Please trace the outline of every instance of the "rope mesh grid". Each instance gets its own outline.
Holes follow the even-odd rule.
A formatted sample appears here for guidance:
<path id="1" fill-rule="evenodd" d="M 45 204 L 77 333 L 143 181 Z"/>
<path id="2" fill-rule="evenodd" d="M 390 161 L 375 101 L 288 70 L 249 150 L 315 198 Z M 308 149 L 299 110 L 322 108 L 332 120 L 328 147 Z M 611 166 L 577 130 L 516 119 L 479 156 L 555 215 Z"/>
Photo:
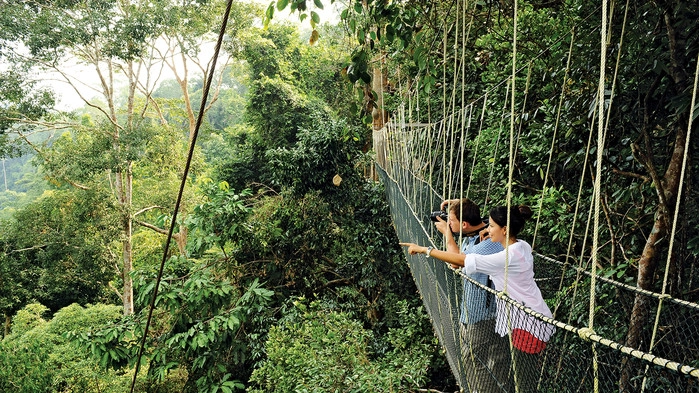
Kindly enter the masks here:
<path id="1" fill-rule="evenodd" d="M 647 392 L 699 392 L 699 345 L 695 339 L 699 325 L 699 305 L 634 288 L 605 277 L 597 277 L 594 294 L 597 299 L 613 298 L 615 306 L 629 314 L 637 295 L 642 295 L 651 314 L 656 313 L 659 302 L 663 299 L 655 345 L 652 354 L 623 346 L 623 341 L 627 331 L 628 319 L 613 319 L 610 312 L 601 307 L 596 312 L 595 331 L 588 330 L 585 326 L 590 290 L 590 273 L 580 268 L 540 255 L 535 255 L 535 277 L 544 297 L 559 318 L 552 321 L 524 307 L 525 312 L 556 325 L 556 331 L 541 353 L 521 357 L 521 352 L 514 350 L 509 371 L 504 377 L 502 371 L 488 368 L 491 358 L 471 348 L 469 340 L 461 334 L 461 302 L 463 298 L 463 280 L 469 280 L 443 262 L 420 255 L 407 257 L 413 275 L 435 328 L 435 332 L 444 348 L 449 365 L 463 391 L 492 391 L 513 392 L 538 391 L 561 392 L 620 391 L 619 381 L 622 368 L 631 367 L 636 373 L 627 391 L 641 391 L 642 380 L 646 381 L 643 390 Z M 436 176 L 446 165 L 436 159 L 428 164 L 415 157 L 426 148 L 439 153 L 444 147 L 444 138 L 438 137 L 439 125 L 413 124 L 408 128 L 389 123 L 385 129 L 374 133 L 380 179 L 384 183 L 399 239 L 440 248 L 441 236 L 429 219 L 429 213 L 438 208 L 444 197 L 434 190 L 453 180 Z M 486 365 L 486 381 L 482 378 L 475 381 L 468 373 L 469 362 Z M 642 333 L 644 344 L 650 342 L 654 326 L 649 323 Z M 512 304 L 511 310 L 522 306 L 501 294 L 497 301 Z M 496 296 L 494 290 L 474 282 L 481 292 Z M 515 386 L 512 372 L 513 368 L 523 375 Z M 593 369 L 593 342 L 597 360 L 597 379 Z M 571 313 L 579 318 L 573 321 L 561 322 Z M 475 331 L 477 335 L 493 334 L 489 331 Z M 572 288 L 576 288 L 577 296 L 571 296 Z M 563 280 L 565 291 L 559 290 Z"/>

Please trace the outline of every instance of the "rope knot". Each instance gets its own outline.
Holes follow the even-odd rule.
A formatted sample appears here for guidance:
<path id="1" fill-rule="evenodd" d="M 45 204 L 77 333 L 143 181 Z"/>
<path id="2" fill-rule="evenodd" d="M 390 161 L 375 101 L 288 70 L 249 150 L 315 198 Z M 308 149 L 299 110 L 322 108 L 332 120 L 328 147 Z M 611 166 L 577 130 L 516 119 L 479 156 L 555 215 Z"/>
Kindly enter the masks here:
<path id="1" fill-rule="evenodd" d="M 578 334 L 582 339 L 586 341 L 590 341 L 590 337 L 594 334 L 596 334 L 593 329 L 588 327 L 586 327 L 578 329 Z"/>

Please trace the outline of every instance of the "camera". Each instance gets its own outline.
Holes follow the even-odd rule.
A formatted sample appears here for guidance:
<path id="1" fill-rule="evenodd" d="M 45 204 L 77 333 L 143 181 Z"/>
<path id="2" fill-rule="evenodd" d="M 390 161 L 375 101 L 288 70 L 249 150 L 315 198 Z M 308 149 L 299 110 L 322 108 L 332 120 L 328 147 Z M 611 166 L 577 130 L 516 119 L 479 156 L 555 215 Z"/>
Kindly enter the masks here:
<path id="1" fill-rule="evenodd" d="M 438 222 L 437 217 L 441 218 L 443 221 L 447 221 L 448 219 L 448 215 L 445 211 L 441 210 L 439 211 L 435 211 L 431 212 L 430 216 L 430 220 L 434 222 Z"/>

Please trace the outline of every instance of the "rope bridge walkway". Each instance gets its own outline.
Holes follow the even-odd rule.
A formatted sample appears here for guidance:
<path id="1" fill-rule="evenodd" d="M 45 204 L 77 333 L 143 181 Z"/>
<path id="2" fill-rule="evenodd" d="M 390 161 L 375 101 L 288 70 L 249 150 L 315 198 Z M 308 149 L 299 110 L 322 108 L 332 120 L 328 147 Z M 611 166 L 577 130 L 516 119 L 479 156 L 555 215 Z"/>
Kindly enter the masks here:
<path id="1" fill-rule="evenodd" d="M 618 342 L 628 333 L 621 321 L 598 318 L 594 331 L 585 327 L 581 321 L 571 321 L 567 316 L 581 313 L 575 308 L 585 308 L 590 290 L 580 283 L 591 274 L 585 270 L 543 255 L 535 254 L 536 281 L 555 316 L 551 319 L 533 311 L 489 287 L 470 278 L 441 261 L 420 255 L 408 257 L 409 265 L 439 339 L 445 350 L 448 362 L 463 391 L 486 391 L 603 392 L 620 391 L 619 382 L 625 370 L 631 370 L 630 391 L 665 392 L 699 392 L 699 371 L 696 367 L 699 356 L 699 345 L 696 340 L 699 323 L 699 305 L 635 288 L 604 277 L 597 277 L 596 297 L 614 297 L 616 307 L 629 311 L 637 295 L 645 297 L 661 315 L 657 333 L 661 335 L 651 353 L 624 346 Z M 441 234 L 435 230 L 428 216 L 445 198 L 407 167 L 409 159 L 391 160 L 405 153 L 389 149 L 406 147 L 404 136 L 421 134 L 417 129 L 408 130 L 390 125 L 373 135 L 378 155 L 378 173 L 385 187 L 399 240 L 439 247 Z M 498 346 L 511 365 L 509 370 L 491 369 L 493 354 L 478 353 L 472 345 L 482 337 L 491 338 L 493 325 L 486 325 L 479 331 L 464 333 L 463 314 L 468 314 L 468 308 L 461 305 L 464 299 L 464 279 L 484 298 L 490 296 L 507 303 L 549 326 L 555 326 L 555 331 L 544 350 L 533 356 L 522 357 L 512 356 L 522 351 L 510 351 L 509 345 Z M 525 370 L 532 380 L 514 383 L 514 368 Z M 486 379 L 468 373 L 473 363 L 486 368 Z M 648 325 L 645 334 L 650 336 L 653 325 Z M 604 315 L 606 310 L 597 310 L 598 315 Z"/>
<path id="2" fill-rule="evenodd" d="M 568 180 L 580 180 L 568 239 L 563 234 L 549 230 L 548 243 L 538 244 L 537 237 L 542 213 L 559 202 L 556 188 L 547 186 L 561 116 L 575 38 L 575 29 L 571 30 L 566 71 L 560 82 L 559 104 L 550 103 L 551 143 L 547 165 L 539 166 L 543 186 L 533 187 L 526 177 L 533 174 L 514 174 L 519 150 L 531 147 L 519 138 L 531 114 L 525 110 L 530 91 L 536 91 L 536 80 L 531 77 L 532 65 L 517 69 L 517 1 L 514 6 L 511 75 L 468 104 L 456 104 L 456 96 L 461 88 L 461 103 L 468 102 L 460 80 L 466 74 L 456 64 L 453 69 L 454 85 L 448 98 L 445 82 L 439 121 L 432 120 L 434 112 L 418 106 L 431 101 L 420 96 L 420 76 L 404 76 L 405 80 L 392 81 L 403 101 L 391 115 L 393 119 L 374 132 L 377 172 L 385 187 L 399 241 L 445 250 L 444 238 L 429 217 L 446 199 L 469 198 L 479 205 L 484 216 L 494 200 L 511 207 L 514 182 L 538 197 L 538 206 L 532 206 L 536 221 L 530 241 L 528 233 L 520 238 L 531 244 L 534 256 L 534 279 L 547 305 L 530 305 L 539 310 L 550 308 L 552 318 L 515 301 L 508 293 L 508 249 L 505 259 L 505 286 L 498 293 L 488 280 L 478 280 L 427 254 L 406 255 L 414 278 L 454 376 L 464 392 L 699 392 L 699 304 L 671 297 L 666 290 L 686 168 L 699 76 L 699 58 L 695 75 L 686 141 L 673 222 L 668 227 L 669 239 L 662 293 L 655 293 L 613 280 L 621 276 L 598 274 L 600 242 L 601 186 L 603 154 L 617 77 L 616 70 L 610 79 L 605 75 L 608 32 L 607 0 L 601 1 L 600 72 L 595 105 L 586 119 L 568 119 L 567 131 L 589 136 L 580 174 L 566 173 Z M 467 42 L 470 25 L 468 18 L 457 13 L 456 28 Z M 537 249 L 562 249 L 567 241 L 567 251 L 554 258 L 537 253 Z M 383 109 L 383 92 L 379 92 L 377 105 Z M 527 81 L 522 91 L 517 90 L 517 81 Z M 549 222 L 555 222 L 557 212 L 549 212 Z M 615 47 L 620 55 L 623 47 L 621 38 Z M 459 45 L 454 45 L 454 59 L 459 58 Z M 590 130 L 572 130 L 581 124 Z M 444 51 L 446 55 L 447 32 L 445 27 Z M 463 68 L 465 48 L 460 48 Z M 490 187 L 495 177 L 500 187 Z M 460 235 L 456 243 L 469 239 Z M 585 233 L 575 235 L 576 227 Z M 614 69 L 619 69 L 619 55 Z M 587 214 L 587 220 L 576 221 Z"/>

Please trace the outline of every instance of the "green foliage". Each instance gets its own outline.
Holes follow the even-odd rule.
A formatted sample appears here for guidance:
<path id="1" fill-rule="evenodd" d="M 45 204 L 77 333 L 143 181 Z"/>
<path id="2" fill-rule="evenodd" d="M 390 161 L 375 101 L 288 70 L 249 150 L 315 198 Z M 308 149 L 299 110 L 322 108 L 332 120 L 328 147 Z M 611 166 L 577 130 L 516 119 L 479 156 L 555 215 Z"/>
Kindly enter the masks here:
<path id="1" fill-rule="evenodd" d="M 268 337 L 267 333 L 280 317 L 292 311 L 287 299 L 298 297 L 318 299 L 354 316 L 355 320 L 373 329 L 371 346 L 377 355 L 395 358 L 388 340 L 389 330 L 402 326 L 393 302 L 408 299 L 418 303 L 411 278 L 398 248 L 383 190 L 380 185 L 367 181 L 359 169 L 370 161 L 364 151 L 368 130 L 351 121 L 333 118 L 333 108 L 324 107 L 318 97 L 328 104 L 332 92 L 317 91 L 322 84 L 314 83 L 310 71 L 317 66 L 313 51 L 301 48 L 292 41 L 282 39 L 273 31 L 267 36 L 269 40 L 256 42 L 249 53 L 252 69 L 259 69 L 251 95 L 247 116 L 255 130 L 240 127 L 223 136 L 234 147 L 229 161 L 221 160 L 217 173 L 237 191 L 250 187 L 258 192 L 245 203 L 253 208 L 245 219 L 217 212 L 232 210 L 239 202 L 228 199 L 216 199 L 223 204 L 216 209 L 200 209 L 196 220 L 203 223 L 212 222 L 236 228 L 235 232 L 215 231 L 216 239 L 232 246 L 221 250 L 219 258 L 228 260 L 228 275 L 238 277 L 244 282 L 259 278 L 276 291 L 268 312 L 259 315 L 248 328 L 253 365 L 265 360 L 263 345 Z M 414 331 L 432 338 L 430 324 L 420 324 Z M 435 360 L 441 356 L 435 351 L 430 351 L 428 364 L 444 369 Z M 284 67 L 303 64 L 293 79 Z M 323 55 L 328 64 L 333 64 L 332 56 Z M 336 185 L 333 181 L 336 176 L 342 180 Z M 288 56 L 282 59 L 270 58 L 274 56 Z M 193 236 L 205 236 L 203 231 Z M 268 58 L 261 55 L 263 49 Z"/>
<path id="2" fill-rule="evenodd" d="M 113 276 L 112 266 L 115 261 L 110 248 L 115 235 L 115 219 L 109 212 L 109 205 L 104 204 L 104 195 L 97 191 L 83 190 L 67 191 L 55 190 L 46 193 L 39 199 L 16 212 L 12 220 L 3 223 L 3 230 L 1 238 L 0 269 L 4 276 L 0 283 L 0 309 L 11 315 L 30 301 L 38 301 L 55 311 L 74 302 L 83 304 L 108 299 L 106 285 Z"/>
<path id="3" fill-rule="evenodd" d="M 0 192 L 0 219 L 5 220 L 10 219 L 15 211 L 38 198 L 48 186 L 45 181 L 37 171 L 35 166 L 31 163 L 31 156 L 25 155 L 23 156 L 4 160 L 4 167 L 3 180 L 7 182 L 7 188 Z"/>
<path id="4" fill-rule="evenodd" d="M 151 391 L 169 391 L 167 386 L 175 384 L 184 392 L 210 392 L 240 389 L 244 386 L 240 380 L 230 378 L 246 360 L 245 325 L 248 320 L 264 310 L 272 292 L 261 287 L 256 280 L 246 289 L 242 290 L 213 267 L 204 265 L 195 267 L 183 277 L 168 276 L 163 279 L 155 304 L 156 325 L 151 328 L 155 336 L 147 341 L 147 351 L 142 360 L 147 365 L 148 375 L 143 382 L 144 389 Z M 96 327 L 86 332 L 73 332 L 68 336 L 88 350 L 101 367 L 124 371 L 135 364 L 145 321 L 146 307 L 141 315 L 125 317 L 117 323 L 107 326 Z M 135 284 L 138 292 L 137 305 L 146 306 L 153 292 L 155 280 L 152 274 L 136 277 Z"/>
<path id="5" fill-rule="evenodd" d="M 255 183 L 269 184 L 269 174 L 266 166 L 257 164 L 264 161 L 264 153 L 267 147 L 266 143 L 254 134 L 254 129 L 249 126 L 239 126 L 226 129 L 221 135 L 222 149 L 225 153 L 214 162 L 214 178 L 226 181 L 232 190 L 242 190 L 248 188 L 260 188 Z"/>
<path id="6" fill-rule="evenodd" d="M 250 65 L 251 89 L 252 96 L 246 112 L 254 125 L 259 124 L 258 116 L 270 117 L 270 113 L 278 113 L 280 119 L 288 119 L 292 116 L 303 116 L 316 112 L 316 109 L 304 107 L 303 102 L 298 100 L 292 100 L 293 95 L 304 97 L 315 106 L 321 105 L 312 103 L 317 99 L 330 106 L 330 110 L 351 117 L 349 105 L 353 101 L 351 85 L 347 86 L 345 77 L 348 57 L 351 50 L 347 45 L 341 30 L 327 25 L 320 29 L 327 38 L 312 46 L 303 43 L 299 37 L 297 28 L 287 25 L 274 25 L 259 33 L 259 37 L 247 40 L 243 52 L 246 62 Z M 262 95 L 278 94 L 284 101 L 280 103 L 264 99 Z M 308 128 L 296 121 L 277 124 L 285 129 L 294 124 L 297 128 Z M 286 108 L 287 114 L 275 108 L 281 104 L 281 109 Z M 276 85 L 267 87 L 271 82 Z M 292 92 L 284 92 L 290 88 Z"/>
<path id="7" fill-rule="evenodd" d="M 359 187 L 358 183 L 362 181 L 353 165 L 362 155 L 358 141 L 350 139 L 353 131 L 349 125 L 341 121 L 326 120 L 322 117 L 310 113 L 308 117 L 315 123 L 312 129 L 302 130 L 297 136 L 298 142 L 291 147 L 287 147 L 267 150 L 266 156 L 270 165 L 270 170 L 273 174 L 272 180 L 274 184 L 284 185 L 289 190 L 297 196 L 313 191 L 321 191 L 328 194 L 328 198 L 343 197 L 336 194 L 344 194 L 352 192 L 353 187 Z M 336 174 L 343 178 L 343 187 L 333 186 L 332 179 Z"/>
<path id="8" fill-rule="evenodd" d="M 308 307 L 302 302 L 295 302 L 297 310 L 294 317 L 288 318 L 279 326 L 272 327 L 266 345 L 268 357 L 253 373 L 251 380 L 258 386 L 251 392 L 331 391 L 354 392 L 406 392 L 417 388 L 424 382 L 429 358 L 429 343 L 425 342 L 424 336 L 414 335 L 413 327 L 421 322 L 418 313 L 404 316 L 405 327 L 390 331 L 389 340 L 392 348 L 390 352 L 377 357 L 372 353 L 371 344 L 374 338 L 372 332 L 364 328 L 361 322 L 352 318 L 346 313 L 331 309 L 313 301 Z"/>
<path id="9" fill-rule="evenodd" d="M 300 40 L 297 28 L 288 24 L 286 25 L 275 25 L 263 31 L 257 31 L 246 40 L 242 54 L 248 63 L 250 68 L 250 75 L 253 80 L 264 77 L 273 78 L 277 77 L 288 83 L 294 83 L 295 79 L 296 70 L 294 69 L 298 60 Z"/>
<path id="10" fill-rule="evenodd" d="M 280 318 L 289 296 L 304 295 L 322 298 L 355 315 L 352 327 L 371 326 L 374 331 L 361 327 L 359 334 L 371 339 L 371 372 L 383 376 L 385 389 L 419 385 L 435 349 L 430 329 L 421 310 L 418 321 L 402 334 L 388 333 L 401 328 L 401 318 L 392 317 L 397 307 L 385 295 L 395 292 L 394 300 L 409 299 L 416 305 L 411 279 L 402 262 L 381 187 L 365 180 L 356 164 L 369 162 L 363 150 L 370 131 L 354 126 L 355 121 L 331 120 L 333 113 L 347 112 L 348 90 L 334 91 L 341 84 L 346 52 L 339 45 L 306 47 L 292 28 L 270 29 L 262 39 L 248 42 L 245 53 L 255 80 L 248 105 L 250 125 L 230 127 L 207 154 L 218 153 L 224 176 L 211 183 L 196 178 L 194 184 L 203 186 L 204 193 L 184 195 L 186 201 L 197 206 L 186 220 L 191 255 L 202 260 L 171 257 L 156 301 L 155 318 L 146 346 L 144 362 L 147 375 L 139 375 L 139 389 L 155 392 L 233 391 L 242 389 L 256 363 L 264 359 L 263 345 L 270 327 Z M 186 110 L 166 85 L 145 112 L 117 112 L 115 123 L 100 123 L 89 116 L 65 119 L 79 124 L 60 137 L 45 154 L 45 169 L 59 187 L 78 182 L 90 189 L 84 205 L 64 190 L 52 192 L 62 197 L 22 211 L 22 220 L 12 224 L 10 233 L 20 240 L 7 241 L 7 262 L 0 265 L 3 275 L 17 265 L 13 251 L 23 250 L 19 276 L 2 282 L 2 293 L 12 294 L 7 310 L 20 307 L 38 294 L 33 284 L 38 276 L 51 285 L 51 310 L 71 299 L 84 304 L 97 298 L 77 284 L 88 279 L 103 291 L 114 276 L 111 264 L 116 255 L 102 241 L 120 239 L 113 231 L 115 211 L 127 219 L 136 212 L 161 226 L 169 219 L 153 206 L 170 206 L 173 194 L 167 194 L 181 169 L 184 135 L 176 126 L 187 124 Z M 153 239 L 137 232 L 135 236 L 136 260 L 136 316 L 94 324 L 72 323 L 73 309 L 55 317 L 55 324 L 42 343 L 65 339 L 56 332 L 70 331 L 70 347 L 40 347 L 37 357 L 65 356 L 70 351 L 85 362 L 59 389 L 76 391 L 125 390 L 143 330 L 145 308 L 154 288 Z M 117 9 L 98 1 L 94 28 L 104 27 L 96 36 L 85 35 L 84 21 L 61 19 L 72 27 L 53 38 L 38 34 L 32 43 L 37 55 L 63 50 L 62 42 L 83 43 L 102 38 L 102 32 L 121 35 L 106 38 L 102 55 L 129 60 L 142 53 L 142 43 L 168 25 L 174 29 L 191 19 L 186 31 L 194 33 L 182 43 L 182 51 L 194 50 L 196 39 L 208 29 L 201 22 L 210 15 L 196 7 L 174 15 L 155 3 L 158 16 L 146 21 L 150 14 L 130 3 L 123 8 L 134 18 L 113 18 Z M 107 182 L 104 175 L 133 169 L 134 205 L 123 205 L 118 211 L 96 196 Z M 101 274 L 74 275 L 59 262 L 90 259 Z M 26 380 L 51 381 L 55 376 L 38 364 Z M 429 339 L 429 357 L 417 356 L 423 332 Z M 27 23 L 50 18 L 57 10 L 53 4 Z M 89 372 L 103 376 L 122 376 L 106 389 L 101 378 L 91 378 Z M 250 195 L 245 190 L 250 183 L 258 183 L 255 188 L 276 193 Z M 401 380 L 400 367 L 411 367 L 414 381 Z M 61 290 L 71 285 L 82 298 L 74 300 Z M 27 317 L 27 328 L 38 329 L 41 322 Z M 216 129 L 226 124 L 223 116 L 211 122 Z M 334 175 L 343 177 L 339 187 L 331 183 Z M 156 107 L 165 111 L 162 118 L 149 109 Z M 308 13 L 313 24 L 319 23 L 318 14 Z M 196 2 L 201 5 L 221 6 L 222 2 Z M 155 118 L 177 125 L 172 127 L 155 122 Z M 416 321 L 418 315 L 406 314 L 407 322 Z M 136 108 L 147 101 L 134 96 Z M 221 149 L 226 143 L 236 148 L 233 152 Z M 198 88 L 202 80 L 192 78 L 191 83 Z M 37 236 L 21 232 L 21 224 Z M 37 222 L 26 223 L 33 212 Z M 363 385 L 373 381 L 363 375 Z M 225 42 L 233 48 L 241 42 Z M 85 6 L 80 1 L 66 6 Z M 96 210 L 88 214 L 90 202 Z"/>
<path id="11" fill-rule="evenodd" d="M 77 391 L 89 393 L 106 392 L 111 393 L 122 392 L 127 389 L 130 377 L 100 370 L 97 364 L 79 347 L 65 338 L 67 331 L 82 332 L 118 320 L 122 315 L 121 307 L 110 305 L 95 305 L 84 308 L 76 304 L 71 305 L 60 310 L 49 321 L 42 318 L 48 308 L 38 304 L 30 304 L 18 312 L 12 321 L 12 334 L 0 341 L 0 390 L 7 392 L 27 393 L 34 392 L 60 392 Z"/>
<path id="12" fill-rule="evenodd" d="M 251 193 L 248 189 L 236 194 L 230 190 L 227 182 L 220 182 L 216 184 L 209 180 L 202 185 L 202 193 L 208 198 L 205 202 L 195 207 L 185 222 L 190 231 L 190 249 L 193 255 L 199 255 L 212 247 L 216 247 L 227 253 L 232 245 L 237 247 L 237 243 L 227 244 L 239 237 L 240 232 L 244 232 L 247 227 L 245 222 L 250 210 L 245 203 Z"/>
<path id="13" fill-rule="evenodd" d="M 13 319 L 11 333 L 15 335 L 21 335 L 31 330 L 36 327 L 41 326 L 46 323 L 43 317 L 49 309 L 38 303 L 32 303 L 27 305 L 22 309 L 17 312 Z"/>
<path id="14" fill-rule="evenodd" d="M 6 17 L 1 20 L 3 33 L 0 40 L 23 40 L 32 55 L 49 59 L 65 50 L 66 43 L 73 45 L 88 45 L 100 40 L 102 47 L 101 55 L 124 59 L 134 59 L 143 53 L 145 40 L 158 35 L 166 24 L 161 12 L 152 12 L 154 2 L 120 4 L 107 0 L 85 1 L 65 1 L 42 4 L 34 2 L 15 2 L 2 8 Z M 130 16 L 124 19 L 123 15 Z"/>
<path id="15" fill-rule="evenodd" d="M 307 96 L 292 85 L 281 80 L 262 77 L 262 79 L 254 83 L 245 116 L 257 132 L 251 133 L 244 129 L 225 136 L 234 138 L 229 143 L 235 146 L 234 154 L 229 160 L 221 161 L 218 170 L 222 179 L 227 181 L 233 189 L 240 190 L 252 186 L 252 183 L 262 183 L 278 189 L 280 185 L 274 177 L 272 169 L 268 166 L 260 166 L 259 162 L 268 162 L 267 152 L 276 148 L 283 148 L 294 144 L 299 138 L 298 134 L 303 130 L 317 128 L 316 122 L 329 116 L 328 111 L 319 100 Z"/>
<path id="16" fill-rule="evenodd" d="M 296 134 L 302 129 L 311 127 L 311 119 L 308 114 L 321 111 L 322 104 L 316 100 L 312 100 L 288 83 L 280 79 L 263 77 L 259 80 L 252 83 L 250 98 L 246 112 L 246 116 L 249 122 L 258 129 L 257 136 L 265 141 L 268 147 L 274 147 L 292 144 L 296 141 Z"/>
<path id="17" fill-rule="evenodd" d="M 26 72 L 20 68 L 16 68 L 0 72 L 0 133 L 4 133 L 11 129 L 13 125 L 23 118 L 34 120 L 40 119 L 48 114 L 50 109 L 55 105 L 55 99 L 54 94 L 45 88 L 38 88 L 37 83 L 28 77 Z"/>

